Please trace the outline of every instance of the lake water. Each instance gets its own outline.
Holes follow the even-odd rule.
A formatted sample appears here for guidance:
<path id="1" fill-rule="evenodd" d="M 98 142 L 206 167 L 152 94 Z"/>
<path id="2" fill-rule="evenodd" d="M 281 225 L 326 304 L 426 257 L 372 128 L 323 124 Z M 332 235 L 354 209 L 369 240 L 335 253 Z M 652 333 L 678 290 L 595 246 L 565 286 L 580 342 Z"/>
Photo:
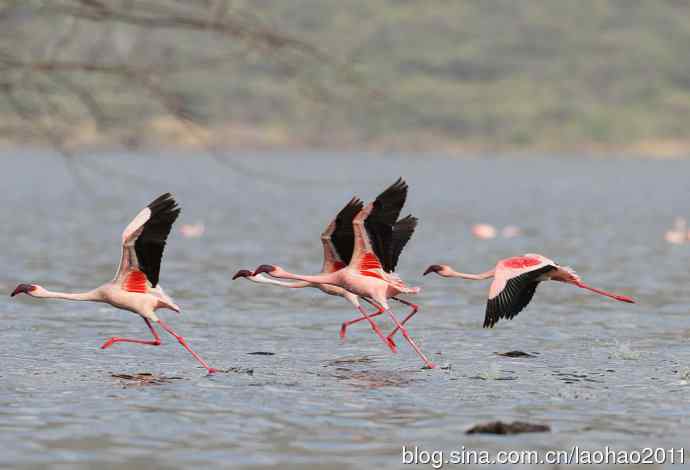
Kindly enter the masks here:
<path id="1" fill-rule="evenodd" d="M 206 235 L 192 240 L 172 233 L 162 266 L 161 283 L 184 310 L 181 316 L 164 310 L 160 313 L 213 366 L 235 371 L 210 376 L 165 332 L 161 348 L 120 343 L 103 352 L 98 346 L 110 336 L 148 337 L 146 326 L 137 316 L 105 305 L 0 297 L 0 466 L 19 468 L 189 468 L 206 467 L 359 469 L 401 467 L 401 446 L 432 450 L 482 449 L 487 451 L 534 449 L 679 447 L 690 446 L 690 245 L 670 246 L 662 238 L 676 215 L 690 216 L 690 162 L 568 158 L 496 158 L 458 159 L 410 155 L 236 154 L 219 161 L 204 155 L 176 156 L 106 155 L 74 159 L 70 165 L 58 156 L 4 153 L 1 157 L 0 290 L 9 293 L 18 282 L 35 282 L 55 290 L 85 290 L 111 279 L 118 263 L 120 231 L 141 208 L 161 192 L 173 191 L 184 210 L 177 224 L 204 222 Z M 338 338 L 339 324 L 355 315 L 346 301 L 311 290 L 294 291 L 230 280 L 236 269 L 271 262 L 302 273 L 318 273 L 321 263 L 320 231 L 353 194 L 369 201 L 400 175 L 411 185 L 406 210 L 421 218 L 418 230 L 401 258 L 398 271 L 409 284 L 421 286 L 419 314 L 409 324 L 411 334 L 442 369 L 427 370 L 400 337 L 398 354 L 391 354 L 364 324 L 353 326 L 344 345 Z M 541 284 L 533 302 L 514 321 L 502 321 L 491 331 L 482 328 L 488 282 L 420 276 L 429 264 L 443 262 L 467 272 L 488 271 L 499 258 L 535 251 L 574 267 L 591 285 L 637 297 L 636 305 L 615 302 L 564 284 Z M 504 436 L 463 434 L 473 424 L 498 419 L 550 424 L 552 432 Z M 478 241 L 469 234 L 471 224 L 520 225 L 523 237 Z M 508 358 L 494 354 L 512 350 L 530 352 L 534 358 Z M 113 376 L 152 373 L 153 384 Z"/>

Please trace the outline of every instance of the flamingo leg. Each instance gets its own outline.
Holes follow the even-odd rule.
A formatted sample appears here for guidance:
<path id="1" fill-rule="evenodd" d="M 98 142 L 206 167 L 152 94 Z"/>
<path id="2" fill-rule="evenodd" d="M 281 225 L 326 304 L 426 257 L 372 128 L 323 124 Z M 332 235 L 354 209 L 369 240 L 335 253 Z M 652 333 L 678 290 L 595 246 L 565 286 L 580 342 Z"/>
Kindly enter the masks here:
<path id="1" fill-rule="evenodd" d="M 398 329 L 402 331 L 403 336 L 423 361 L 428 368 L 432 369 L 436 367 L 435 364 L 431 363 L 414 341 L 410 336 L 407 330 L 398 320 L 390 309 L 386 309 Z"/>
<path id="2" fill-rule="evenodd" d="M 364 321 L 368 319 L 363 316 L 356 318 L 342 323 L 340 331 L 340 337 L 344 340 L 346 336 L 346 330 L 350 325 Z M 383 314 L 383 310 L 379 310 L 376 312 L 369 314 L 369 318 L 373 318 L 382 314 Z"/>
<path id="3" fill-rule="evenodd" d="M 349 299 L 357 311 L 362 312 L 362 316 L 352 320 L 344 322 L 341 326 L 340 333 L 340 338 L 345 341 L 347 327 L 350 325 L 361 321 L 368 320 L 377 334 L 392 351 L 393 352 L 397 352 L 397 346 L 392 339 L 384 338 L 383 335 L 378 327 L 371 318 L 381 315 L 383 313 L 384 309 L 369 299 L 363 297 L 362 299 L 371 305 L 377 308 L 377 312 L 370 314 L 359 305 L 355 298 L 354 302 Z"/>
<path id="4" fill-rule="evenodd" d="M 159 319 L 158 321 L 159 325 L 163 328 L 170 334 L 177 339 L 184 348 L 191 353 L 196 360 L 205 368 L 206 368 L 209 374 L 213 373 L 218 372 L 218 370 L 209 366 L 204 359 L 195 352 L 187 343 L 183 337 L 179 335 L 169 326 L 166 323 Z"/>
<path id="5" fill-rule="evenodd" d="M 411 312 L 405 317 L 401 323 L 401 325 L 405 325 L 407 321 L 411 319 L 419 310 L 419 306 L 396 297 L 392 297 L 392 299 L 397 301 L 403 304 L 411 307 Z M 387 337 L 392 339 L 399 329 L 397 325 L 394 329 Z"/>
<path id="6" fill-rule="evenodd" d="M 344 340 L 346 336 L 346 329 L 351 325 L 365 320 L 368 318 L 361 316 L 351 320 L 342 323 L 340 331 L 340 337 Z M 365 297 L 362 297 L 362 299 L 377 309 L 377 312 L 369 314 L 369 318 L 373 318 L 382 314 L 384 310 Z M 354 304 L 355 308 L 359 310 L 358 305 Z"/>
<path id="7" fill-rule="evenodd" d="M 106 349 L 111 346 L 115 343 L 120 342 L 125 342 L 157 346 L 161 345 L 161 339 L 157 332 L 153 327 L 150 321 L 146 318 L 143 318 L 152 333 L 154 337 L 154 340 L 145 340 L 133 339 L 117 337 L 113 337 L 109 339 L 101 345 L 100 349 Z"/>
<path id="8" fill-rule="evenodd" d="M 619 295 L 615 294 L 595 288 L 588 285 L 582 282 L 575 282 L 574 284 L 579 287 L 585 289 L 589 290 L 598 294 L 612 298 L 619 301 L 630 303 L 635 303 L 634 299 L 627 296 Z"/>

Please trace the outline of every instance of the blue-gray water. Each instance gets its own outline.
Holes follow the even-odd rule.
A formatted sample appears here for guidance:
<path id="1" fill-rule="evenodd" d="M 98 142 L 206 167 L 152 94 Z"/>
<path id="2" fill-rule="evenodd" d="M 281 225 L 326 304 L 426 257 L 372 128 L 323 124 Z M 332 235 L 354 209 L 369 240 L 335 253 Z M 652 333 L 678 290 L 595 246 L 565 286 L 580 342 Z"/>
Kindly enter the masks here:
<path id="1" fill-rule="evenodd" d="M 62 468 L 174 468 L 234 466 L 252 468 L 399 468 L 402 445 L 436 449 L 568 449 L 572 446 L 624 449 L 689 446 L 690 430 L 690 246 L 666 245 L 662 236 L 676 215 L 690 216 L 690 162 L 530 158 L 455 159 L 413 156 L 295 154 L 233 155 L 233 167 L 204 156 L 96 156 L 75 160 L 71 171 L 60 157 L 5 153 L 1 157 L 0 291 L 9 293 L 17 282 L 35 282 L 56 290 L 86 290 L 112 278 L 118 262 L 120 231 L 139 209 L 163 191 L 174 191 L 184 211 L 176 225 L 204 221 L 207 233 L 200 239 L 186 239 L 173 232 L 163 261 L 161 283 L 183 308 L 183 314 L 161 313 L 214 367 L 252 369 L 207 377 L 191 356 L 166 334 L 161 348 L 120 343 L 103 352 L 98 346 L 110 336 L 148 337 L 145 325 L 138 317 L 105 305 L 0 297 L 0 466 L 31 468 L 60 463 Z M 314 291 L 292 291 L 229 280 L 238 268 L 276 262 L 296 272 L 318 272 L 321 262 L 320 231 L 353 194 L 369 200 L 400 175 L 410 183 L 407 210 L 420 217 L 420 225 L 399 263 L 400 276 L 423 290 L 416 298 L 422 309 L 410 324 L 411 334 L 444 370 L 421 370 L 419 360 L 400 337 L 398 355 L 390 354 L 365 325 L 353 326 L 344 345 L 338 339 L 339 323 L 355 316 L 346 302 Z M 619 303 L 566 285 L 543 283 L 531 305 L 513 321 L 502 321 L 492 330 L 481 329 L 488 283 L 420 276 L 429 263 L 447 262 L 467 272 L 488 270 L 498 258 L 535 251 L 574 267 L 592 285 L 637 297 L 639 305 Z M 493 419 L 531 421 L 551 425 L 552 433 L 511 436 L 463 435 L 472 424 Z M 481 241 L 471 238 L 469 226 L 479 222 L 523 227 L 524 237 Z M 145 373 L 176 378 L 158 385 L 140 385 L 111 375 Z M 493 354 L 516 349 L 535 353 L 535 359 L 513 359 Z M 274 352 L 272 356 L 247 354 L 258 351 Z"/>

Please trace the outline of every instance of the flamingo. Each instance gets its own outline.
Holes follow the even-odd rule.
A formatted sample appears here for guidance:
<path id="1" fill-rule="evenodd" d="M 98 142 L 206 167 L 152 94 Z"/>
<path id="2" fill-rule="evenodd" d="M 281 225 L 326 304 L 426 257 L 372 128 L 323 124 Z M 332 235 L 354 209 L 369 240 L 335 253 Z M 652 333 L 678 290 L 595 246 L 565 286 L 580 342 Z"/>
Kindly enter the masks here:
<path id="1" fill-rule="evenodd" d="M 522 234 L 522 230 L 518 227 L 514 225 L 509 225 L 507 226 L 506 226 L 502 229 L 501 234 L 504 238 L 513 238 L 521 235 Z"/>
<path id="2" fill-rule="evenodd" d="M 141 316 L 153 335 L 154 340 L 146 340 L 112 337 L 102 344 L 101 349 L 106 349 L 116 343 L 125 342 L 156 346 L 161 345 L 161 339 L 151 322 L 156 323 L 178 340 L 181 345 L 211 374 L 218 371 L 210 366 L 188 345 L 187 341 L 156 315 L 155 311 L 162 308 L 180 312 L 180 308 L 163 290 L 159 283 L 160 264 L 167 238 L 173 224 L 181 210 L 170 193 L 164 193 L 136 215 L 122 234 L 122 252 L 120 264 L 114 279 L 90 291 L 79 293 L 52 292 L 37 284 L 19 284 L 11 294 L 12 297 L 21 293 L 37 298 L 48 298 L 81 301 L 90 301 L 107 303 L 117 308 L 129 311 Z"/>
<path id="3" fill-rule="evenodd" d="M 630 303 L 636 303 L 632 298 L 597 289 L 585 284 L 572 268 L 558 265 L 553 261 L 539 254 L 528 254 L 505 259 L 499 261 L 494 269 L 480 274 L 469 274 L 457 272 L 448 265 L 432 265 L 423 273 L 426 275 L 433 272 L 443 277 L 457 277 L 474 280 L 480 280 L 494 278 L 490 288 L 483 328 L 492 327 L 502 318 L 511 319 L 520 313 L 530 302 L 540 282 L 550 280 L 568 283 L 620 301 Z"/>
<path id="4" fill-rule="evenodd" d="M 377 197 L 375 201 L 362 208 L 353 219 L 354 245 L 352 256 L 347 266 L 334 272 L 315 275 L 303 275 L 291 273 L 276 265 L 261 265 L 254 271 L 254 275 L 268 273 L 271 277 L 338 286 L 360 297 L 371 299 L 377 308 L 377 313 L 363 317 L 371 322 L 373 317 L 388 312 L 396 327 L 386 338 L 391 338 L 399 329 L 403 336 L 428 368 L 435 368 L 434 364 L 430 362 L 409 334 L 404 325 L 420 308 L 415 304 L 404 302 L 412 308 L 411 312 L 401 323 L 389 308 L 388 299 L 401 294 L 416 294 L 421 290 L 417 287 L 409 287 L 393 272 L 403 249 L 411 237 L 417 224 L 417 218 L 410 216 L 397 220 L 407 194 L 408 185 L 400 178 Z M 363 320 L 358 318 L 346 323 L 351 324 Z"/>
<path id="5" fill-rule="evenodd" d="M 351 259 L 354 245 L 354 234 L 352 226 L 352 221 L 355 215 L 363 208 L 363 202 L 354 196 L 328 225 L 321 235 L 321 239 L 323 247 L 323 262 L 321 274 L 332 273 L 346 266 Z M 316 288 L 329 295 L 342 297 L 351 303 L 356 310 L 362 314 L 360 318 L 364 320 L 370 317 L 364 308 L 360 305 L 358 296 L 338 286 L 300 281 L 283 281 L 271 278 L 260 273 L 255 275 L 252 271 L 241 269 L 234 275 L 232 279 L 244 278 L 252 282 L 267 285 L 273 285 L 288 288 Z M 397 352 L 397 347 L 392 338 L 385 338 L 376 322 L 370 321 L 373 330 L 393 352 Z M 341 339 L 345 339 L 348 323 L 344 322 L 341 327 L 340 334 Z M 371 303 L 369 299 L 363 298 L 366 302 Z"/>
<path id="6" fill-rule="evenodd" d="M 495 227 L 489 224 L 480 223 L 473 225 L 471 229 L 473 236 L 479 239 L 484 240 L 492 239 L 496 237 L 497 231 Z"/>
<path id="7" fill-rule="evenodd" d="M 667 242 L 673 244 L 683 244 L 690 239 L 690 231 L 687 230 L 687 221 L 682 217 L 677 217 L 674 222 L 674 228 L 666 232 L 664 237 Z"/>

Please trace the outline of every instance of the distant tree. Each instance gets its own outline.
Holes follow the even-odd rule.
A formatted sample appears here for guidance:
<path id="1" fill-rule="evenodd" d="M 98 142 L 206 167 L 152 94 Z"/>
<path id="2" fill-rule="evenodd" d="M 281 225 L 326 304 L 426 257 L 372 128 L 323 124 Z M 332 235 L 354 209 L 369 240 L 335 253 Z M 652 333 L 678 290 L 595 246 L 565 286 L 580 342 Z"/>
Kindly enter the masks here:
<path id="1" fill-rule="evenodd" d="M 257 68 L 264 62 L 278 65 L 287 78 L 299 75 L 306 64 L 332 68 L 337 74 L 348 72 L 319 47 L 280 31 L 263 21 L 242 2 L 226 0 L 0 0 L 0 135 L 32 142 L 48 143 L 65 154 L 71 153 L 69 138 L 76 124 L 89 124 L 98 132 L 105 132 L 113 128 L 125 129 L 114 137 L 125 145 L 134 141 L 142 115 L 154 113 L 169 115 L 193 128 L 193 124 L 205 121 L 204 106 L 198 105 L 193 86 L 181 87 L 187 76 L 218 73 L 217 80 L 233 80 L 222 73 L 224 67 L 240 58 L 259 56 Z M 320 93 L 324 87 L 312 81 L 311 90 Z"/>

